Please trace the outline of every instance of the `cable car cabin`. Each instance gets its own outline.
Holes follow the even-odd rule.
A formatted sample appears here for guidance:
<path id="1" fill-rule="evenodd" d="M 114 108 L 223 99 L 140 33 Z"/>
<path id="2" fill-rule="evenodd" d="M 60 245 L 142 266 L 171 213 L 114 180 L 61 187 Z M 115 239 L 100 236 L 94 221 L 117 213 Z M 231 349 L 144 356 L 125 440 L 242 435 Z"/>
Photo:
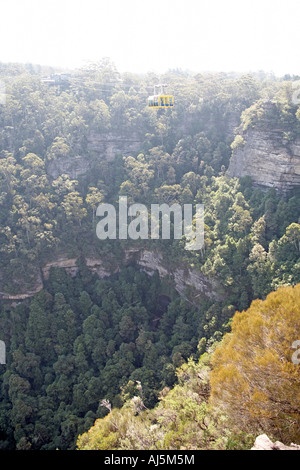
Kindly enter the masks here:
<path id="1" fill-rule="evenodd" d="M 167 86 L 167 85 L 164 84 L 154 85 L 154 94 L 148 98 L 148 107 L 153 108 L 162 108 L 173 107 L 174 103 L 174 99 L 172 95 L 167 94 L 165 90 Z"/>
<path id="2" fill-rule="evenodd" d="M 153 95 L 155 96 L 150 96 L 148 99 L 148 107 L 153 108 L 160 108 L 173 107 L 174 103 L 174 99 L 172 95 Z"/>

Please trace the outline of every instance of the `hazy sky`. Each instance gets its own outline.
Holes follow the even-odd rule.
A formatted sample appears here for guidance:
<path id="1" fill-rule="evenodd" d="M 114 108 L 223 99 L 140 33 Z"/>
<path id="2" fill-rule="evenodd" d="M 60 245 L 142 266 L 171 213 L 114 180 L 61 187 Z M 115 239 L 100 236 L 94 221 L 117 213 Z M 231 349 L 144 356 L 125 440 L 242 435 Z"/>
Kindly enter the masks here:
<path id="1" fill-rule="evenodd" d="M 96 61 L 109 56 L 120 71 L 144 72 L 151 71 L 162 73 L 171 68 L 189 69 L 196 72 L 205 70 L 218 71 L 253 71 L 262 70 L 280 75 L 287 73 L 300 74 L 300 26 L 300 0 L 122 0 L 0 0 L 0 62 L 27 62 L 66 67 L 77 67 L 90 60 Z"/>

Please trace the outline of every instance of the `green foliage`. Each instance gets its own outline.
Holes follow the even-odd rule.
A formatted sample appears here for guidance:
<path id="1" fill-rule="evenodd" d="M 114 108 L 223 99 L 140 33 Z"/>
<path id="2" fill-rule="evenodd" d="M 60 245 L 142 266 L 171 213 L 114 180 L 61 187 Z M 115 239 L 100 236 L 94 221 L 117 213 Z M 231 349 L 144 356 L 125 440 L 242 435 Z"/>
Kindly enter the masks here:
<path id="1" fill-rule="evenodd" d="M 253 75 L 193 74 L 171 71 L 160 77 L 150 73 L 142 77 L 131 74 L 120 74 L 108 58 L 73 73 L 69 84 L 50 87 L 41 81 L 41 74 L 52 73 L 39 67 L 0 64 L 0 78 L 7 81 L 7 100 L 0 110 L 0 267 L 1 294 L 16 295 L 40 287 L 40 267 L 63 254 L 78 259 L 78 273 L 74 279 L 61 270 L 52 270 L 43 290 L 32 298 L 14 307 L 3 301 L 0 306 L 0 337 L 8 346 L 7 368 L 1 371 L 0 437 L 2 447 L 23 449 L 74 448 L 77 435 L 85 433 L 98 418 L 99 434 L 94 443 L 82 437 L 80 447 L 127 448 L 243 448 L 248 446 L 248 436 L 244 431 L 226 434 L 220 429 L 204 395 L 197 395 L 203 384 L 197 380 L 198 358 L 228 331 L 235 310 L 247 309 L 254 298 L 264 299 L 272 289 L 300 282 L 300 197 L 297 191 L 282 197 L 272 189 L 265 192 L 253 188 L 249 178 L 231 179 L 226 174 L 232 149 L 244 144 L 244 133 L 255 126 L 262 128 L 268 123 L 282 130 L 283 143 L 289 147 L 299 135 L 299 108 L 291 103 L 292 83 Z M 183 241 L 159 240 L 155 244 L 171 267 L 190 266 L 220 283 L 220 302 L 204 300 L 188 289 L 186 301 L 172 293 L 169 279 L 162 284 L 157 273 L 150 278 L 132 267 L 105 281 L 99 280 L 81 260 L 98 254 L 108 265 L 113 262 L 116 271 L 125 248 L 132 248 L 131 241 L 99 241 L 95 235 L 96 211 L 99 202 L 115 203 L 120 195 L 127 195 L 129 203 L 203 203 L 205 208 L 205 245 L 197 252 L 186 252 Z M 146 107 L 147 91 L 158 81 L 167 82 L 176 96 L 174 109 L 154 112 Z M 166 288 L 172 301 L 164 309 L 158 300 Z M 106 408 L 99 405 L 104 398 L 114 407 L 103 420 Z M 134 401 L 138 381 L 142 383 L 143 396 Z M 240 123 L 239 133 L 234 140 L 231 129 Z M 104 148 L 115 148 L 115 155 L 105 155 Z M 138 151 L 128 151 L 132 144 L 139 143 Z M 153 415 L 147 409 L 159 406 Z M 134 241 L 138 247 L 145 246 L 142 241 Z"/>
<path id="2" fill-rule="evenodd" d="M 46 288 L 34 296 L 28 305 L 9 309 L 1 313 L 0 322 L 1 331 L 10 329 L 7 337 L 8 355 L 6 370 L 2 371 L 1 408 L 7 424 L 2 430 L 9 442 L 18 446 L 25 442 L 32 449 L 69 449 L 74 447 L 77 434 L 98 417 L 103 416 L 103 410 L 98 406 L 101 399 L 108 398 L 115 407 L 123 403 L 121 391 L 129 383 L 139 381 L 146 384 L 143 390 L 143 399 L 146 407 L 153 407 L 157 401 L 159 391 L 165 386 L 173 386 L 176 380 L 175 369 L 179 357 L 182 364 L 192 353 L 196 354 L 196 346 L 201 334 L 201 325 L 203 321 L 196 308 L 192 309 L 187 303 L 174 294 L 174 300 L 168 305 L 162 306 L 159 299 L 163 288 L 156 273 L 150 280 L 147 275 L 129 267 L 113 279 L 101 280 L 94 277 L 87 284 L 81 270 L 75 280 L 61 270 L 52 268 Z M 14 322 L 9 318 L 14 315 Z"/>
<path id="3" fill-rule="evenodd" d="M 77 450 L 216 450 L 227 449 L 234 450 L 249 449 L 253 441 L 253 435 L 245 432 L 233 432 L 228 429 L 226 416 L 211 408 L 209 404 L 209 388 L 210 354 L 205 354 L 197 361 L 189 360 L 177 370 L 178 383 L 171 389 L 165 388 L 160 395 L 160 400 L 156 407 L 150 410 L 143 403 L 143 388 L 141 384 L 137 386 L 133 397 L 127 396 L 127 400 L 121 409 L 112 408 L 109 402 L 101 403 L 110 411 L 104 418 L 96 420 L 94 424 L 89 430 L 78 437 L 77 444 Z"/>
<path id="4" fill-rule="evenodd" d="M 212 356 L 212 372 L 210 377 L 211 393 L 211 402 L 216 406 L 221 407 L 231 420 L 232 425 L 241 431 L 251 431 L 258 434 L 263 431 L 288 444 L 292 442 L 299 442 L 300 437 L 299 428 L 299 414 L 298 407 L 300 394 L 299 373 L 299 366 L 293 359 L 293 343 L 297 340 L 300 327 L 300 283 L 295 286 L 282 287 L 268 295 L 264 301 L 258 300 L 253 301 L 249 309 L 235 315 L 232 322 L 232 332 L 226 335 L 221 343 Z"/>

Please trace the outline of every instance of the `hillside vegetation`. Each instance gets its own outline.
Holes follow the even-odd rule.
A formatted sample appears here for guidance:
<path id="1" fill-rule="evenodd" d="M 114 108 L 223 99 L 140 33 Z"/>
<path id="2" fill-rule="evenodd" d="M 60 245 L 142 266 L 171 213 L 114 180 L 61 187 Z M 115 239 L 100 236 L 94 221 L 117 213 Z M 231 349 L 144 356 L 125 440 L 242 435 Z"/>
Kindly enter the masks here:
<path id="1" fill-rule="evenodd" d="M 149 446 L 168 448 L 204 447 L 248 446 L 248 435 L 255 431 L 256 414 L 263 408 L 266 412 L 258 424 L 276 435 L 297 438 L 294 395 L 286 395 L 290 406 L 281 408 L 279 399 L 271 404 L 265 389 L 267 378 L 246 390 L 245 402 L 238 402 L 244 419 L 231 404 L 235 397 L 229 380 L 225 398 L 218 391 L 218 376 L 227 384 L 221 359 L 217 352 L 211 357 L 211 352 L 226 334 L 231 334 L 231 321 L 235 311 L 247 310 L 255 299 L 262 299 L 282 286 L 294 286 L 300 282 L 300 195 L 297 188 L 284 196 L 272 189 L 255 188 L 250 178 L 230 178 L 227 173 L 232 148 L 244 143 L 234 135 L 234 128 L 242 123 L 243 129 L 264 123 L 264 100 L 275 100 L 277 112 L 273 122 L 287 133 L 286 146 L 299 137 L 299 106 L 292 103 L 292 78 L 278 79 L 263 73 L 254 75 L 194 74 L 173 70 L 163 76 L 120 74 L 108 59 L 74 72 L 68 81 L 51 86 L 41 80 L 42 75 L 52 72 L 32 65 L 0 64 L 0 79 L 6 83 L 6 104 L 0 107 L 0 338 L 7 345 L 7 364 L 0 366 L 0 444 L 2 448 L 35 449 L 75 449 L 78 435 L 84 435 L 98 418 L 99 435 L 93 444 L 80 437 L 80 447 L 98 445 L 102 448 L 145 448 Z M 205 242 L 202 250 L 191 252 L 184 250 L 184 240 L 99 240 L 96 235 L 96 209 L 101 202 L 116 203 L 120 195 L 126 195 L 129 203 L 205 204 Z M 186 265 L 219 282 L 224 293 L 220 301 L 198 296 L 191 302 L 178 296 L 171 282 L 162 280 L 156 272 L 151 278 L 132 265 L 106 279 L 100 279 L 86 267 L 86 256 L 101 258 L 108 264 L 121 258 L 123 251 L 134 246 L 161 250 L 170 266 Z M 17 305 L 4 300 L 5 295 L 13 296 L 35 290 L 43 265 L 61 255 L 78 259 L 78 275 L 73 278 L 60 269 L 52 269 L 39 292 Z M 147 98 L 156 82 L 166 82 L 175 99 L 174 109 L 159 111 L 146 108 Z M 270 355 L 251 362 L 258 368 L 270 359 L 270 373 L 286 374 L 281 386 L 283 393 L 297 381 L 297 368 L 278 370 L 277 356 L 268 350 Z M 294 341 L 289 324 L 297 321 L 297 303 L 294 317 L 289 307 L 282 306 L 282 329 L 277 340 L 286 361 L 289 341 Z M 237 424 L 238 444 L 223 422 L 231 419 Z M 108 142 L 117 149 L 112 156 L 101 142 Z M 223 349 L 230 358 L 230 340 L 224 339 Z M 238 345 L 241 355 L 247 350 L 246 339 Z M 213 367 L 211 395 L 208 379 L 211 363 Z M 268 316 L 259 319 L 273 332 Z M 251 374 L 245 358 L 243 374 Z M 249 400 L 254 403 L 252 410 L 244 411 Z M 131 424 L 139 429 L 139 435 L 132 434 Z M 248 388 L 238 375 L 240 389 Z M 263 350 L 270 344 L 266 342 L 258 343 Z M 274 420 L 275 410 L 281 410 L 278 419 Z M 169 299 L 166 305 L 161 302 L 162 296 Z M 277 294 L 285 301 L 283 289 Z M 231 364 L 232 375 L 238 374 Z M 162 419 L 157 421 L 157 409 Z M 154 429 L 152 438 L 148 431 Z"/>
<path id="2" fill-rule="evenodd" d="M 300 422 L 299 403 L 300 395 L 299 364 L 293 362 L 291 346 L 300 329 L 300 284 L 295 287 L 281 288 L 267 296 L 266 301 L 254 300 L 249 309 L 234 315 L 232 323 L 232 332 L 226 334 L 220 343 L 216 344 L 197 361 L 191 359 L 177 370 L 178 383 L 170 390 L 165 388 L 161 391 L 159 404 L 152 410 L 147 409 L 143 401 L 143 390 L 141 384 L 130 384 L 136 388 L 134 397 L 127 396 L 127 401 L 121 409 L 112 409 L 107 400 L 101 403 L 109 411 L 105 418 L 97 420 L 92 428 L 78 438 L 78 449 L 83 450 L 133 449 L 202 450 L 212 449 L 219 450 L 249 449 L 253 444 L 255 436 L 266 431 L 276 439 L 286 442 L 300 442 Z"/>

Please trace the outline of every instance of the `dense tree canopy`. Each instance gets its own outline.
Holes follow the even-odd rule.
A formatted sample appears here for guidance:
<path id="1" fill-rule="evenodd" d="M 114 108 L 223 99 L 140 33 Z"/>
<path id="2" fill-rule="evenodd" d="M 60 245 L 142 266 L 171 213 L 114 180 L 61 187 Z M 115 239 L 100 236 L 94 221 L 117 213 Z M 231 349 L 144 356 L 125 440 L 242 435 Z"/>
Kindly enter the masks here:
<path id="1" fill-rule="evenodd" d="M 135 396 L 137 383 L 141 381 L 143 394 L 134 406 L 155 407 L 161 392 L 167 386 L 172 390 L 161 398 L 161 423 L 167 431 L 159 444 L 168 448 L 195 447 L 198 439 L 204 449 L 213 446 L 220 431 L 207 405 L 194 394 L 200 385 L 196 379 L 182 383 L 177 367 L 188 367 L 190 375 L 196 361 L 228 332 L 234 311 L 247 309 L 254 298 L 264 299 L 273 290 L 300 282 L 300 197 L 297 189 L 283 196 L 272 189 L 265 190 L 254 188 L 249 178 L 228 178 L 227 170 L 232 149 L 243 144 L 243 137 L 232 132 L 239 124 L 242 131 L 271 122 L 282 129 L 285 145 L 290 146 L 299 135 L 299 108 L 291 103 L 292 81 L 277 79 L 269 75 L 197 74 L 174 70 L 160 76 L 150 73 L 141 76 L 128 73 L 120 74 L 107 58 L 100 62 L 74 72 L 68 81 L 51 86 L 40 79 L 54 70 L 31 65 L 0 64 L 0 79 L 6 83 L 6 104 L 0 107 L 0 296 L 16 296 L 39 289 L 41 268 L 50 260 L 62 256 L 78 259 L 77 275 L 73 278 L 62 270 L 52 270 L 41 291 L 18 304 L 2 300 L 0 306 L 0 339 L 7 345 L 7 365 L 1 367 L 0 441 L 2 447 L 31 449 L 74 448 L 77 436 L 83 433 L 109 410 L 100 401 L 108 400 L 113 409 L 100 426 L 102 446 L 146 446 L 151 443 L 143 434 L 120 444 L 118 435 L 112 435 L 111 418 L 123 420 L 125 425 L 135 421 L 128 401 Z M 114 203 L 124 194 L 130 203 L 205 204 L 204 245 L 198 252 L 184 250 L 184 240 L 99 240 L 96 235 L 97 207 L 100 202 Z M 197 296 L 192 287 L 184 293 L 185 300 L 174 293 L 171 281 L 162 282 L 156 272 L 151 278 L 133 266 L 106 280 L 99 280 L 81 260 L 96 255 L 118 270 L 122 252 L 134 246 L 153 247 L 162 253 L 169 267 L 186 266 L 218 281 L 222 294 L 219 301 Z M 175 98 L 174 110 L 147 109 L 147 97 L 157 82 L 167 83 Z M 276 103 L 276 112 L 266 120 L 264 103 L 268 99 Z M 220 446 L 230 446 L 228 437 L 222 435 Z M 185 426 L 189 416 L 194 416 L 195 427 Z M 159 302 L 162 294 L 170 298 L 167 306 Z M 186 393 L 183 407 L 177 403 L 181 393 Z M 181 443 L 182 434 L 190 437 Z"/>
<path id="2" fill-rule="evenodd" d="M 80 435 L 77 441 L 77 448 L 81 450 L 166 449 L 166 450 L 249 449 L 258 433 L 266 432 L 275 440 L 280 440 L 288 444 L 299 441 L 299 395 L 300 391 L 299 370 L 299 362 L 300 341 L 296 339 L 300 330 L 300 283 L 293 287 L 281 287 L 275 292 L 270 293 L 264 301 L 255 300 L 246 311 L 235 313 L 232 322 L 232 331 L 224 336 L 223 340 L 214 344 L 197 360 L 190 359 L 176 370 L 178 382 L 172 389 L 166 388 L 161 392 L 159 405 L 150 410 L 144 405 L 142 384 L 131 384 L 131 392 L 135 389 L 133 398 L 127 393 L 124 406 L 120 409 L 113 408 L 109 402 L 101 402 L 108 411 L 106 418 L 98 419 L 88 432 Z M 206 340 L 202 339 L 197 346 L 200 353 L 205 349 Z"/>
<path id="3" fill-rule="evenodd" d="M 262 429 L 286 442 L 299 442 L 300 417 L 299 408 L 300 391 L 299 368 L 298 362 L 293 359 L 294 353 L 294 343 L 298 341 L 300 329 L 300 284 L 293 287 L 281 287 L 275 292 L 270 293 L 264 301 L 258 300 L 253 301 L 249 309 L 234 316 L 232 323 L 232 332 L 224 337 L 223 341 L 213 354 L 212 363 L 213 369 L 210 380 L 212 402 L 220 405 L 227 413 L 235 423 L 239 423 L 239 429 L 258 432 Z"/>

